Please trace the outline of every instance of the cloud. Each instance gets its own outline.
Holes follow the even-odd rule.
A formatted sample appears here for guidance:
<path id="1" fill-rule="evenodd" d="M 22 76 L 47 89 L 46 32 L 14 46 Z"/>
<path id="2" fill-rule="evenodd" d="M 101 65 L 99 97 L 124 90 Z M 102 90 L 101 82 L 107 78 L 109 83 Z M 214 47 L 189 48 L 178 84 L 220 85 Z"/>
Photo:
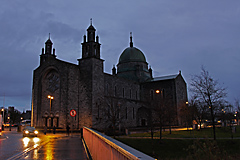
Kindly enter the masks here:
<path id="1" fill-rule="evenodd" d="M 236 0 L 228 1 L 220 1 L 216 0 L 208 1 L 175 0 L 171 1 L 147 1 L 143 0 L 133 1 L 113 1 L 109 0 L 95 1 L 56 0 L 48 1 L 44 0 L 40 1 L 14 0 L 0 2 L 0 20 L 1 24 L 0 35 L 0 72 L 1 76 L 0 91 L 0 100 L 5 92 L 6 96 L 6 105 L 15 105 L 19 108 L 30 108 L 32 76 L 33 71 L 39 64 L 39 57 L 50 32 L 53 45 L 56 50 L 57 58 L 73 63 L 77 64 L 77 59 L 81 57 L 81 45 L 82 39 L 90 22 L 90 18 L 93 18 L 93 23 L 100 38 L 101 48 L 101 56 L 105 61 L 105 71 L 111 73 L 112 65 L 117 65 L 119 57 L 123 50 L 129 46 L 129 33 L 133 31 L 133 42 L 135 46 L 143 51 L 149 64 L 153 68 L 154 76 L 159 76 L 178 73 L 179 70 L 182 70 L 183 75 L 189 84 L 191 74 L 199 73 L 201 65 L 205 66 L 213 76 L 225 83 L 228 88 L 230 99 L 234 96 L 239 98 L 240 92 L 236 87 L 238 84 L 237 79 L 239 79 L 239 62 L 240 58 L 239 51 L 240 33 L 239 10 L 240 1 Z"/>

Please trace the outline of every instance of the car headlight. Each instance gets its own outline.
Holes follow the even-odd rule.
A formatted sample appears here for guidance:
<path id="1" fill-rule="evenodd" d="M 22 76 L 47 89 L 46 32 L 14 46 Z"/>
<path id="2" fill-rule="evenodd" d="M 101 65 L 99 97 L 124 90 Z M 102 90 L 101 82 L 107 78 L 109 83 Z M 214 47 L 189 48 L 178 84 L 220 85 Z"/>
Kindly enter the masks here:
<path id="1" fill-rule="evenodd" d="M 29 131 L 27 130 L 26 129 L 25 134 L 29 134 Z"/>
<path id="2" fill-rule="evenodd" d="M 34 134 L 38 134 L 38 131 L 36 130 L 35 129 Z"/>

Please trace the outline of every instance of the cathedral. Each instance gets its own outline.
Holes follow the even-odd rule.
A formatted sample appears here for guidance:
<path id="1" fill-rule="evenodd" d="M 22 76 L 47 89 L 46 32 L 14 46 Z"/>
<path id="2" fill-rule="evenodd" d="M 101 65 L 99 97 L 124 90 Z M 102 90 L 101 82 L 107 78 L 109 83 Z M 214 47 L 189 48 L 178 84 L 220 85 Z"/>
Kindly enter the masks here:
<path id="1" fill-rule="evenodd" d="M 187 85 L 181 74 L 181 70 L 178 74 L 158 77 L 153 77 L 152 71 L 147 62 L 144 53 L 139 49 L 134 46 L 131 33 L 130 36 L 130 45 L 120 55 L 117 66 L 112 67 L 112 74 L 104 73 L 103 65 L 104 61 L 101 57 L 101 45 L 99 42 L 99 36 L 95 36 L 96 29 L 91 23 L 87 30 L 87 35 L 83 36 L 81 57 L 76 64 L 70 63 L 57 58 L 53 44 L 50 38 L 45 42 L 45 48 L 42 48 L 42 52 L 40 56 L 40 64 L 33 72 L 32 99 L 32 125 L 36 127 L 50 127 L 65 128 L 69 125 L 76 129 L 80 129 L 84 126 L 100 130 L 116 127 L 120 129 L 138 127 L 146 127 L 152 125 L 157 125 L 160 123 L 166 125 L 181 125 L 180 107 L 186 105 L 187 99 Z"/>

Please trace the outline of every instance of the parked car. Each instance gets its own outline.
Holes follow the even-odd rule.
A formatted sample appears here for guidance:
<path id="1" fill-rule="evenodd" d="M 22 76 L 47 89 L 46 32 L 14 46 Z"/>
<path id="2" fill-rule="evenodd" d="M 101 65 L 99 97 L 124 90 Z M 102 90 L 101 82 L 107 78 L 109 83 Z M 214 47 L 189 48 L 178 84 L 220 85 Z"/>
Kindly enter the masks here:
<path id="1" fill-rule="evenodd" d="M 17 127 L 19 125 L 17 124 L 11 124 L 12 127 Z"/>
<path id="2" fill-rule="evenodd" d="M 9 127 L 10 125 L 10 123 L 4 123 L 3 126 L 5 127 Z"/>
<path id="3" fill-rule="evenodd" d="M 22 120 L 20 124 L 20 125 L 25 127 L 26 126 L 31 126 L 31 120 L 29 119 L 25 120 Z"/>
<path id="4" fill-rule="evenodd" d="M 26 126 L 23 130 L 23 137 L 30 136 L 35 136 L 35 138 L 38 134 L 39 133 L 38 130 L 37 131 L 35 127 Z"/>

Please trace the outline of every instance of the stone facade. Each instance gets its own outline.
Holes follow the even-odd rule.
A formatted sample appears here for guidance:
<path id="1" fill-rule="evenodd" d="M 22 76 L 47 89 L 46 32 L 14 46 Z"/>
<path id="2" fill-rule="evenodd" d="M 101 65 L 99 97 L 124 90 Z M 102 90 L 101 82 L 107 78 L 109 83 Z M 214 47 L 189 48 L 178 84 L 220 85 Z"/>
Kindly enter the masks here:
<path id="1" fill-rule="evenodd" d="M 181 104 L 185 104 L 187 100 L 187 89 L 186 84 L 181 74 L 174 75 L 156 78 L 152 77 L 152 69 L 148 67 L 144 54 L 138 49 L 133 47 L 132 36 L 130 36 L 130 47 L 126 48 L 120 57 L 117 66 L 117 70 L 114 66 L 111 74 L 104 73 L 103 65 L 103 61 L 100 56 L 100 48 L 99 37 L 94 35 L 96 30 L 91 24 L 87 30 L 87 37 L 84 34 L 82 46 L 82 58 L 78 60 L 79 64 L 74 64 L 63 61 L 56 58 L 55 51 L 52 47 L 53 44 L 50 38 L 47 40 L 40 56 L 40 65 L 34 70 L 32 92 L 32 122 L 33 126 L 40 127 L 46 126 L 51 127 L 66 128 L 67 124 L 78 129 L 84 126 L 101 130 L 113 127 L 126 128 L 142 126 L 147 126 L 157 121 L 158 113 L 153 109 L 155 104 L 159 104 L 163 102 L 162 100 L 168 100 L 167 106 L 174 116 L 171 125 L 179 125 L 180 120 L 178 116 L 178 109 Z M 70 112 L 73 108 L 77 113 L 75 117 L 70 117 Z M 160 94 L 155 93 L 160 89 Z"/>

